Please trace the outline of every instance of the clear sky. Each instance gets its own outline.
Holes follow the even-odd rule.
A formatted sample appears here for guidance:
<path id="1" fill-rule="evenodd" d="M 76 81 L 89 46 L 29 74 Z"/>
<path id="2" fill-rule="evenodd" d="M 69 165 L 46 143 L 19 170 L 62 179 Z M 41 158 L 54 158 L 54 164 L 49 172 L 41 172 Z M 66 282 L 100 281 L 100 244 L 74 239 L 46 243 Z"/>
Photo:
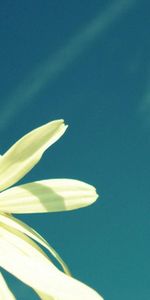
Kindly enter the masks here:
<path id="1" fill-rule="evenodd" d="M 107 300 L 150 300 L 150 277 L 149 273 L 150 265 L 150 244 L 149 240 L 150 232 L 150 186 L 149 182 L 150 166 L 150 22 L 149 14 L 150 6 L 149 0 L 94 0 L 90 1 L 82 0 L 28 0 L 24 1 L 14 0 L 1 0 L 0 5 L 0 102 L 1 106 L 0 115 L 1 155 L 20 137 L 34 128 L 54 119 L 64 118 L 69 127 L 64 137 L 47 151 L 40 162 L 21 182 L 26 182 L 50 178 L 76 178 L 95 185 L 100 196 L 99 201 L 90 207 L 73 212 L 19 216 L 19 218 L 28 223 L 47 239 L 50 244 L 57 250 L 68 264 L 75 277 L 95 288 Z M 33 300 L 37 299 L 31 290 L 13 277 L 3 272 L 9 280 L 9 284 L 19 300 Z"/>

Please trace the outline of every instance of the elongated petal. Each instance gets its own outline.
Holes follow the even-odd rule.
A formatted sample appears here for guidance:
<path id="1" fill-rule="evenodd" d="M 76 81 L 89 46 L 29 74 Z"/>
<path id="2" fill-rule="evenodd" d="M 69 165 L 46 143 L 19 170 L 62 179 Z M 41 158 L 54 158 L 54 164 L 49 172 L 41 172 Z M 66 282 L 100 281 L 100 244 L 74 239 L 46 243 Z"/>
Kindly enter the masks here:
<path id="1" fill-rule="evenodd" d="M 63 120 L 57 120 L 46 124 L 30 132 L 24 136 L 17 142 L 1 157 L 0 162 L 0 191 L 1 191 L 9 187 L 15 183 L 20 179 L 33 168 L 35 164 L 37 164 L 41 157 L 44 151 L 61 137 L 65 131 L 67 126 L 65 126 Z"/>
<path id="2" fill-rule="evenodd" d="M 0 194 L 0 211 L 12 213 L 30 213 L 53 212 L 60 211 L 71 210 L 79 208 L 84 207 L 93 203 L 97 199 L 98 195 L 97 195 L 94 187 L 86 183 L 77 180 L 69 179 L 52 179 L 50 180 L 44 180 L 22 185 L 20 186 L 11 188 L 1 193 Z"/>
<path id="3" fill-rule="evenodd" d="M 66 275 L 57 269 L 46 257 L 38 248 L 33 241 L 26 237 L 21 233 L 17 231 L 6 225 L 0 224 L 0 265 L 19 279 L 44 295 L 48 297 L 49 296 L 57 300 L 84 300 L 82 299 L 90 300 L 102 300 L 101 296 L 93 290 L 84 284 L 76 280 L 71 277 Z"/>
<path id="4" fill-rule="evenodd" d="M 16 299 L 8 287 L 6 281 L 5 282 L 4 278 L 0 272 L 0 300 L 14 300 Z"/>
<path id="5" fill-rule="evenodd" d="M 29 226 L 17 219 L 10 215 L 0 213 L 0 221 L 3 225 L 7 225 L 25 234 L 30 237 L 37 242 L 46 248 L 55 258 L 60 264 L 66 274 L 71 275 L 71 274 L 67 266 L 60 256 L 59 255 L 54 249 L 54 248 L 50 246 L 46 240 L 39 234 Z"/>

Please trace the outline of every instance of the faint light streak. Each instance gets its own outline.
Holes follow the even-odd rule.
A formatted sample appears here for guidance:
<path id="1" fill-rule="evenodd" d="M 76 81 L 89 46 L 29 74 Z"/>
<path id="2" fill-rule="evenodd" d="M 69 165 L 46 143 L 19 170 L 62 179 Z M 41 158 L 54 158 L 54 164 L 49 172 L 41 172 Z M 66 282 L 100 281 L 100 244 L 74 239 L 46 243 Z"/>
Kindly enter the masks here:
<path id="1" fill-rule="evenodd" d="M 150 74 L 149 74 L 147 83 L 144 94 L 143 95 L 142 99 L 139 106 L 139 110 L 138 110 L 140 114 L 140 117 L 142 114 L 142 120 L 143 120 L 145 125 L 149 127 L 150 125 Z"/>
<path id="2" fill-rule="evenodd" d="M 61 74 L 70 64 L 74 62 L 76 58 L 84 52 L 88 47 L 92 45 L 96 38 L 100 38 L 105 31 L 110 28 L 111 24 L 119 18 L 122 14 L 126 12 L 135 4 L 136 0 L 121 0 L 116 1 L 104 11 L 99 13 L 88 25 L 81 29 L 77 34 L 70 38 L 67 44 L 60 49 L 52 58 L 52 56 L 43 61 L 28 75 L 27 79 L 22 82 L 5 100 L 6 106 L 2 109 L 1 113 L 0 124 L 0 130 L 4 130 L 9 125 L 12 120 L 19 112 L 23 110 L 26 105 L 35 100 L 36 95 L 49 83 L 50 83 L 57 79 Z"/>

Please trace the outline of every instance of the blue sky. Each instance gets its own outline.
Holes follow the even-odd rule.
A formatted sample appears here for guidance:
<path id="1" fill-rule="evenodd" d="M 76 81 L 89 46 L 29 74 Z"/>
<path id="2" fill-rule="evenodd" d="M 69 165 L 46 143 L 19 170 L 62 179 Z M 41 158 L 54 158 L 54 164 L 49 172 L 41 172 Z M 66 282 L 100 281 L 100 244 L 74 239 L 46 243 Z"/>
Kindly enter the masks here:
<path id="1" fill-rule="evenodd" d="M 56 118 L 64 118 L 69 127 L 64 137 L 47 151 L 40 162 L 21 182 L 26 182 L 49 178 L 76 178 L 95 185 L 100 195 L 99 200 L 93 206 L 77 211 L 62 213 L 32 215 L 19 217 L 37 230 L 51 243 L 67 262 L 71 269 L 74 276 L 96 289 L 107 300 L 133 299 L 140 300 L 149 300 L 150 295 L 149 278 L 150 261 L 149 256 L 149 222 L 150 197 L 149 180 L 150 166 L 149 161 L 150 137 L 150 42 L 149 37 L 150 33 L 149 14 L 150 4 L 147 0 L 113 1 L 108 0 L 78 1 L 39 0 L 15 1 L 2 0 L 0 6 L 0 38 L 1 42 L 0 71 L 1 118 L 0 118 L 1 152 L 2 154 L 21 136 L 34 128 Z M 5 274 L 18 299 L 36 299 L 31 290 L 9 275 Z"/>

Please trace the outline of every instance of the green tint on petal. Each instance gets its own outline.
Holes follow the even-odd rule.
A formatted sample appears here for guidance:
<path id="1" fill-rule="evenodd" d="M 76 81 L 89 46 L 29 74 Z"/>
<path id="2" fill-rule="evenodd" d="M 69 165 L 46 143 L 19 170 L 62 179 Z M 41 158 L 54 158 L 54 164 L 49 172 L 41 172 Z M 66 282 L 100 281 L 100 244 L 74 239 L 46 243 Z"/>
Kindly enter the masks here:
<path id="1" fill-rule="evenodd" d="M 22 185 L 8 189 L 0 194 L 0 211 L 10 213 L 32 213 L 51 212 L 64 211 L 76 209 L 87 206 L 91 204 L 96 200 L 98 196 L 94 187 L 86 183 L 77 180 L 69 179 L 51 179 L 49 180 L 44 180 Z"/>
<path id="2" fill-rule="evenodd" d="M 0 300 L 16 300 L 16 299 L 8 287 L 6 282 L 4 278 L 0 272 Z"/>
<path id="3" fill-rule="evenodd" d="M 71 275 L 71 274 L 67 266 L 64 261 L 63 261 L 59 255 L 54 249 L 54 248 L 50 246 L 46 240 L 39 234 L 29 226 L 25 224 L 21 221 L 17 219 L 10 215 L 0 213 L 0 222 L 23 233 L 31 238 L 46 248 L 55 258 L 60 264 L 66 274 Z"/>
<path id="4" fill-rule="evenodd" d="M 95 291 L 86 285 L 71 277 L 66 275 L 55 267 L 37 247 L 33 241 L 26 237 L 21 233 L 13 229 L 6 225 L 0 224 L 0 264 L 2 268 L 3 268 L 34 289 L 38 291 L 48 299 L 49 295 L 52 299 L 59 300 L 102 300 L 102 297 Z"/>
<path id="5" fill-rule="evenodd" d="M 37 164 L 45 150 L 60 138 L 66 130 L 67 126 L 65 126 L 63 120 L 57 120 L 48 123 L 30 132 L 24 136 L 19 140 L 1 157 L 0 162 L 0 191 L 4 190 L 14 184 L 19 180 L 27 173 Z"/>
<path id="6" fill-rule="evenodd" d="M 56 298 L 48 296 L 43 293 L 36 290 L 35 291 L 40 298 L 42 300 L 58 300 Z"/>

